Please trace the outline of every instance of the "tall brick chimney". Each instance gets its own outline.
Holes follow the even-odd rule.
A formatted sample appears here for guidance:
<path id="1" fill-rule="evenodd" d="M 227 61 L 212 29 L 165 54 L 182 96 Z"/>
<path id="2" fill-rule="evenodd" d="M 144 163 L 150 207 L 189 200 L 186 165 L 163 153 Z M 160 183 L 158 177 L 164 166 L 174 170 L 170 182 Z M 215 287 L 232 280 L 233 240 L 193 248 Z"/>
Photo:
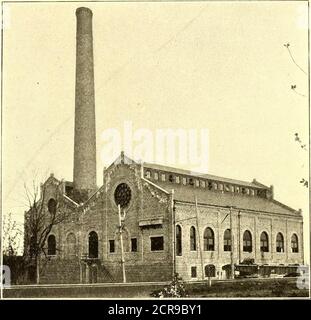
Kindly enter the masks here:
<path id="1" fill-rule="evenodd" d="M 74 161 L 73 184 L 74 190 L 80 194 L 88 195 L 96 189 L 96 139 L 95 116 L 94 81 L 93 47 L 92 24 L 92 12 L 89 8 L 81 7 L 76 10 L 77 27 L 76 32 L 76 73 L 75 96 L 75 116 L 74 149 Z"/>

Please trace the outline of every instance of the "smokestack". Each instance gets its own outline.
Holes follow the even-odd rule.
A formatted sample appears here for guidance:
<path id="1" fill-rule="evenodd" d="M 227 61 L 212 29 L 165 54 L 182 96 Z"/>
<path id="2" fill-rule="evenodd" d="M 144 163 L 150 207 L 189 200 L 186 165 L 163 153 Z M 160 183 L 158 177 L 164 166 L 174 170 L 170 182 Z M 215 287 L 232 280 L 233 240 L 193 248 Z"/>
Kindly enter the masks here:
<path id="1" fill-rule="evenodd" d="M 92 11 L 86 7 L 81 7 L 76 10 L 77 27 L 76 32 L 76 75 L 75 98 L 75 121 L 74 144 L 74 165 L 73 182 L 75 190 L 83 194 L 88 194 L 96 189 L 96 140 L 95 117 L 94 79 L 93 50 L 92 21 Z"/>

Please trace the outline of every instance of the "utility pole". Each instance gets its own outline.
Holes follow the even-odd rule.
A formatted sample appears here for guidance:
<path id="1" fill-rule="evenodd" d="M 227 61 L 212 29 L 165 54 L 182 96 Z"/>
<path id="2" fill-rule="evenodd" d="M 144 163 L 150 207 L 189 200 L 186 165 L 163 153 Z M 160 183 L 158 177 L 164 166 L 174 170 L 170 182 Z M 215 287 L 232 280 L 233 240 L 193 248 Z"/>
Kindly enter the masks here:
<path id="1" fill-rule="evenodd" d="M 123 283 L 126 283 L 125 264 L 124 253 L 123 241 L 122 230 L 122 225 L 121 208 L 119 203 L 118 208 L 119 226 L 120 241 L 121 253 L 121 262 L 123 278 Z M 125 218 L 125 214 L 124 212 L 124 216 Z"/>
<path id="2" fill-rule="evenodd" d="M 196 216 L 196 220 L 198 236 L 199 240 L 199 249 L 201 265 L 202 276 L 202 280 L 204 280 L 204 270 L 203 257 L 202 252 L 201 239 L 200 230 L 199 221 L 198 206 L 197 201 L 197 197 L 195 197 Z"/>
<path id="3" fill-rule="evenodd" d="M 230 213 L 230 226 L 231 244 L 231 250 L 230 254 L 231 262 L 231 279 L 234 279 L 234 274 L 235 270 L 234 263 L 234 240 L 233 229 L 232 212 L 232 207 L 229 207 Z"/>

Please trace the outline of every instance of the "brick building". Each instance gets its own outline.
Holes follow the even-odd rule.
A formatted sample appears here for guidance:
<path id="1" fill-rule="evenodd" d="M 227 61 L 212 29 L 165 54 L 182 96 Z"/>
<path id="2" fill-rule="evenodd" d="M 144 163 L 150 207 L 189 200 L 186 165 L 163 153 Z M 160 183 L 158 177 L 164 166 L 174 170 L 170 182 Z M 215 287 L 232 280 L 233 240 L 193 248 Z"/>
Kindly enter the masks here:
<path id="1" fill-rule="evenodd" d="M 122 152 L 116 161 L 104 170 L 102 187 L 96 187 L 95 114 L 94 91 L 92 22 L 92 12 L 86 8 L 80 8 L 76 10 L 77 22 L 76 98 L 75 113 L 74 176 L 73 182 L 56 179 L 52 174 L 42 186 L 44 197 L 40 200 L 47 212 L 59 207 L 65 207 L 69 214 L 65 221 L 53 227 L 47 241 L 48 260 L 45 259 L 41 277 L 41 283 L 121 282 L 123 278 L 120 252 L 124 252 L 124 268 L 127 281 L 159 281 L 170 280 L 177 271 L 184 280 L 199 280 L 207 277 L 222 278 L 230 278 L 231 266 L 249 263 L 258 266 L 269 266 L 283 272 L 287 266 L 303 263 L 303 224 L 301 211 L 296 211 L 275 200 L 273 196 L 273 187 L 267 187 L 254 180 L 250 182 L 235 180 L 204 174 L 195 174 L 189 171 L 148 163 L 138 163 L 130 159 Z M 119 222 L 119 207 L 124 215 L 122 225 L 123 251 L 121 248 Z M 29 251 L 29 243 L 25 242 L 25 252 Z"/>

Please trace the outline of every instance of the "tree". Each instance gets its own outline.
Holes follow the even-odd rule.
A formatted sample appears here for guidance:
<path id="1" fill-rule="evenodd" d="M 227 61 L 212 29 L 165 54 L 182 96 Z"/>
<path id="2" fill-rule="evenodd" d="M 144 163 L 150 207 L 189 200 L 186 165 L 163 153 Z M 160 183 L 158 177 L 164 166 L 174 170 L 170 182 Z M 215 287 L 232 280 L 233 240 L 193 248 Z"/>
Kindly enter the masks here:
<path id="1" fill-rule="evenodd" d="M 42 257 L 49 261 L 47 249 L 47 240 L 53 228 L 67 219 L 72 212 L 64 203 L 62 192 L 59 186 L 55 196 L 55 197 L 47 201 L 47 194 L 46 185 L 42 184 L 40 190 L 36 185 L 33 181 L 33 190 L 31 191 L 24 184 L 26 196 L 29 204 L 29 209 L 25 214 L 25 250 L 26 248 L 25 257 L 30 263 L 35 262 L 36 278 L 36 284 L 40 283 L 40 271 L 41 266 L 40 262 Z"/>
<path id="2" fill-rule="evenodd" d="M 307 144 L 304 144 L 300 138 L 298 133 L 295 133 L 295 140 L 300 146 L 300 148 L 304 151 L 308 151 L 306 145 Z M 300 181 L 300 182 L 304 187 L 308 188 L 309 184 L 308 179 L 302 178 Z"/>
<path id="3" fill-rule="evenodd" d="M 13 218 L 11 213 L 3 216 L 3 255 L 6 256 L 15 256 L 19 253 L 18 252 L 20 249 L 22 232 L 17 223 Z"/>
<path id="4" fill-rule="evenodd" d="M 18 284 L 20 280 L 22 280 L 25 273 L 25 266 L 23 257 L 20 255 L 21 251 L 22 231 L 18 226 L 17 221 L 13 219 L 12 213 L 8 213 L 10 214 L 4 215 L 3 224 L 3 252 L 2 250 L 3 258 L 3 264 L 9 267 L 11 272 L 11 283 Z"/>
<path id="5" fill-rule="evenodd" d="M 290 48 L 290 43 L 285 43 L 284 46 L 289 54 L 291 60 L 300 71 L 306 76 L 308 76 L 308 72 L 307 72 L 299 65 L 294 57 Z M 299 144 L 301 149 L 305 151 L 308 151 L 306 145 L 307 144 L 304 144 L 300 138 L 298 133 L 295 133 L 295 141 Z M 305 98 L 306 96 L 304 93 L 297 91 L 297 85 L 295 84 L 291 84 L 291 90 L 297 94 L 298 95 Z M 303 186 L 307 188 L 309 187 L 309 183 L 308 179 L 302 178 L 301 177 L 300 184 Z"/>

